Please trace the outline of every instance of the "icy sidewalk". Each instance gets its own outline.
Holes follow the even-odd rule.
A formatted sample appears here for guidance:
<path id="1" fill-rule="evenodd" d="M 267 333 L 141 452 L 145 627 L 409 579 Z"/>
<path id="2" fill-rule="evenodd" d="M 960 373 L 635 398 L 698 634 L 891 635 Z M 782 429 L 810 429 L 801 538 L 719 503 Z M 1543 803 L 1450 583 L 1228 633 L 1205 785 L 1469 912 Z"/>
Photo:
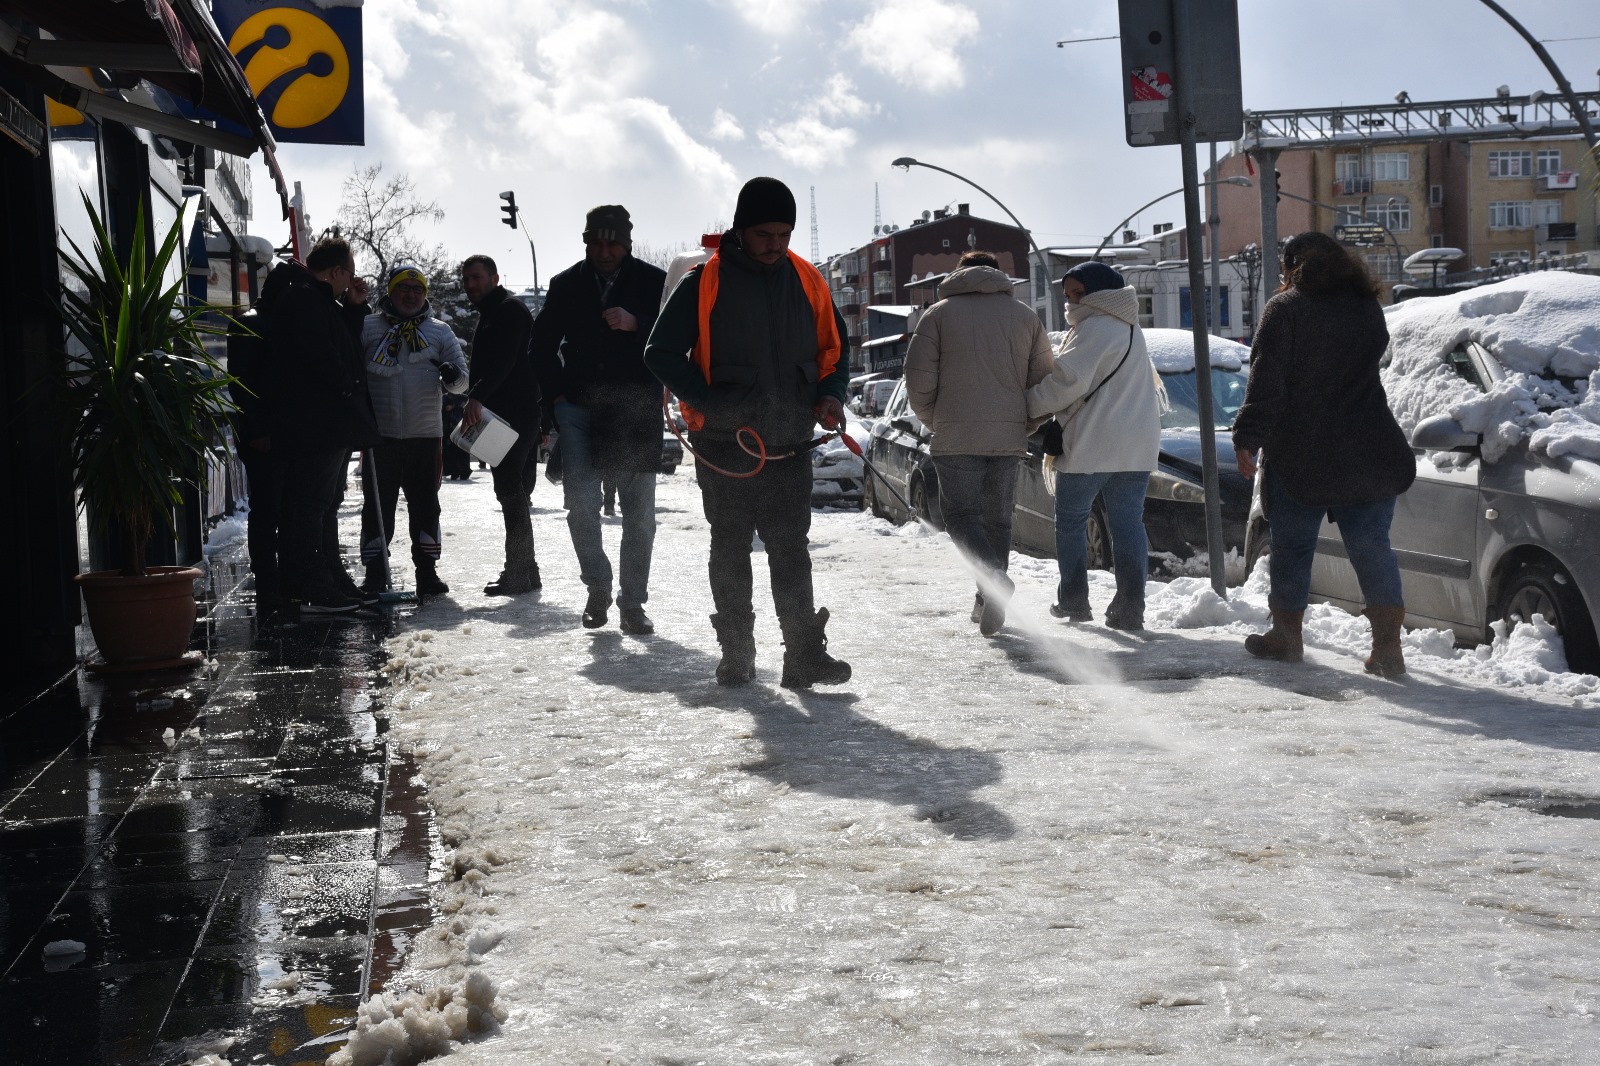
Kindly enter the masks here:
<path id="1" fill-rule="evenodd" d="M 543 597 L 489 600 L 476 590 L 498 570 L 501 525 L 487 480 L 445 487 L 445 576 L 456 592 L 422 607 L 389 646 L 395 736 L 417 755 L 458 873 L 440 900 L 452 916 L 419 945 L 352 1047 L 356 1063 L 383 1044 L 445 1047 L 445 1028 L 422 1013 L 373 1029 L 411 988 L 481 1016 L 491 982 L 505 1020 L 497 1034 L 456 1047 L 451 1061 L 482 1063 L 957 1063 L 1144 1059 L 1198 1064 L 1284 1062 L 1594 1062 L 1600 989 L 1600 850 L 1581 804 L 1600 796 L 1596 682 L 1550 668 L 1551 644 L 1530 626 L 1498 649 L 1459 654 L 1428 633 L 1407 638 L 1411 675 L 1395 684 L 1361 674 L 1365 622 L 1313 609 L 1305 665 L 1251 661 L 1240 637 L 1266 614 L 1255 585 L 1221 604 L 1199 580 L 1151 589 L 1150 632 L 1140 637 L 1049 620 L 1054 563 L 1015 559 L 1019 590 L 1007 629 L 987 641 L 967 619 L 972 588 L 945 537 L 844 512 L 818 512 L 812 530 L 819 604 L 831 608 L 830 650 L 855 665 L 851 684 L 799 694 L 776 688 L 780 647 L 758 555 L 758 679 L 742 690 L 716 687 L 699 497 L 688 469 L 662 480 L 649 638 L 579 627 L 583 599 L 557 493 L 542 483 L 534 499 Z M 1095 575 L 1095 607 L 1109 599 L 1109 576 Z"/>

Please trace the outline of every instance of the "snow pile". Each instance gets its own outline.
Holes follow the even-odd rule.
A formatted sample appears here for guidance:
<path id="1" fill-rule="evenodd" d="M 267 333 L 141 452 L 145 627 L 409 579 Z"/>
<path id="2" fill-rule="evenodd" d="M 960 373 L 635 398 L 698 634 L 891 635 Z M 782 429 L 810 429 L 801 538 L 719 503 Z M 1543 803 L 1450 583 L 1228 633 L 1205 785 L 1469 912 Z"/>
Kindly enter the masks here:
<path id="1" fill-rule="evenodd" d="M 1600 278 L 1562 272 L 1540 272 L 1445 296 L 1407 300 L 1386 309 L 1390 338 L 1390 364 L 1382 375 L 1391 406 L 1407 435 L 1422 419 L 1446 410 L 1468 430 L 1484 435 L 1483 456 L 1491 463 L 1526 440 L 1534 452 L 1552 457 L 1571 456 L 1600 460 L 1600 304 Z M 1456 347 L 1469 340 L 1493 351 L 1509 373 L 1486 393 L 1459 376 L 1445 360 Z M 1571 387 L 1556 378 L 1576 381 Z"/>
<path id="2" fill-rule="evenodd" d="M 495 1004 L 495 986 L 486 974 L 474 972 L 460 985 L 436 988 L 425 993 L 381 994 L 358 1007 L 356 1032 L 345 1047 L 328 1058 L 328 1066 L 409 1066 L 450 1053 L 453 1044 L 494 1033 L 506 1016 L 504 1009 Z"/>
<path id="3" fill-rule="evenodd" d="M 1195 368 L 1194 334 L 1188 330 L 1165 328 L 1150 328 L 1143 331 L 1144 336 L 1152 363 L 1159 372 L 1165 374 L 1190 372 Z M 1249 361 L 1250 348 L 1232 339 L 1211 335 L 1208 342 L 1210 364 L 1213 369 L 1235 371 L 1239 370 Z M 1059 354 L 1065 347 L 1069 332 L 1053 331 L 1048 334 L 1052 349 Z"/>
<path id="4" fill-rule="evenodd" d="M 208 531 L 202 551 L 204 556 L 211 556 L 243 539 L 247 532 L 247 519 L 242 515 L 236 514 L 223 519 Z"/>

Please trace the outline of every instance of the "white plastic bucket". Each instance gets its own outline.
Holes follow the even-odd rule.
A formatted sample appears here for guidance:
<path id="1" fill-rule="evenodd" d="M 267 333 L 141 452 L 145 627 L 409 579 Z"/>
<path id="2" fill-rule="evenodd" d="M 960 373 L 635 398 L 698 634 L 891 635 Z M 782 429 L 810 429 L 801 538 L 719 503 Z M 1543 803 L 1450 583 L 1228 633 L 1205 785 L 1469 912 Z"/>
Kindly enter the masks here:
<path id="1" fill-rule="evenodd" d="M 469 429 L 463 421 L 452 431 L 450 439 L 456 445 L 469 453 L 472 457 L 493 467 L 497 465 L 517 441 L 520 434 L 486 408 L 482 408 L 482 419 Z"/>

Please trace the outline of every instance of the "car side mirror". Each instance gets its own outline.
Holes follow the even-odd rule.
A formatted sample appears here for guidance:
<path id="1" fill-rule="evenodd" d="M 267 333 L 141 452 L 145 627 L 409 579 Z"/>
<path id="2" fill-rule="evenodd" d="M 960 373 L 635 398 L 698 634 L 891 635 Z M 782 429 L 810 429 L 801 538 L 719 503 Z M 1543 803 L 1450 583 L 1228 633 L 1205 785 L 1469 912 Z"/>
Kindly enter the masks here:
<path id="1" fill-rule="evenodd" d="M 1481 448 L 1482 439 L 1479 434 L 1468 431 L 1455 419 L 1447 414 L 1440 414 L 1423 420 L 1417 424 L 1411 435 L 1411 446 L 1428 451 L 1459 451 Z"/>
<path id="2" fill-rule="evenodd" d="M 903 432 L 913 435 L 918 435 L 918 429 L 909 419 L 902 416 L 894 418 L 890 423 L 893 427 Z"/>

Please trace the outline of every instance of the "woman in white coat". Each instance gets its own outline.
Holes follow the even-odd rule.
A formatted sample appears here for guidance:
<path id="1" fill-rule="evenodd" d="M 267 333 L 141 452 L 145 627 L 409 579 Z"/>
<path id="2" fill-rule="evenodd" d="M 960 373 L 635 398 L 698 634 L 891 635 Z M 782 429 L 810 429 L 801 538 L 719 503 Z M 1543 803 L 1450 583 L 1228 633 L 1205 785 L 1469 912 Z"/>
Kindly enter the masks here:
<path id="1" fill-rule="evenodd" d="M 1055 463 L 1056 543 L 1060 582 L 1052 615 L 1082 622 L 1093 619 L 1088 596 L 1086 523 L 1097 494 L 1103 497 L 1117 590 L 1104 619 L 1111 629 L 1142 630 L 1148 550 L 1142 515 L 1149 473 L 1157 467 L 1160 431 L 1159 385 L 1138 320 L 1138 295 L 1114 269 L 1095 261 L 1074 266 L 1062 279 L 1071 330 L 1048 378 L 1028 390 L 1028 416 L 1033 419 L 1053 415 L 1062 428 L 1063 448 Z"/>

